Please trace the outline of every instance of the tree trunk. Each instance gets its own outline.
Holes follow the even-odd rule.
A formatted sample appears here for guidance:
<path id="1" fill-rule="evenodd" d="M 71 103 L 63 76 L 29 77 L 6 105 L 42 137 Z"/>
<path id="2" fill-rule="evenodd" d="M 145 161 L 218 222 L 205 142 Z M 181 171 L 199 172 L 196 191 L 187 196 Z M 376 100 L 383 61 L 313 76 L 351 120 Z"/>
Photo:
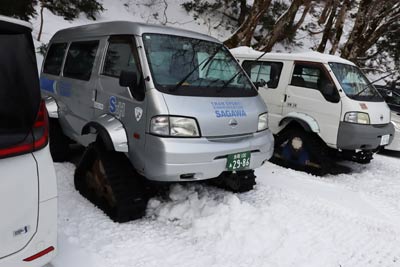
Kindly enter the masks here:
<path id="1" fill-rule="evenodd" d="M 261 41 L 257 45 L 257 49 L 267 52 L 271 51 L 273 47 L 276 43 L 285 39 L 288 33 L 294 29 L 293 24 L 296 14 L 301 5 L 304 3 L 304 0 L 293 0 L 290 6 L 286 12 L 281 16 L 275 24 L 272 31 L 268 35 L 261 39 Z M 299 26 L 298 24 L 294 27 Z"/>
<path id="2" fill-rule="evenodd" d="M 369 6 L 370 6 L 373 0 L 361 0 L 354 25 L 349 37 L 346 43 L 341 52 L 341 56 L 347 59 L 354 58 L 354 51 L 359 44 L 362 37 L 363 31 L 366 24 L 367 15 Z"/>
<path id="3" fill-rule="evenodd" d="M 320 43 L 317 49 L 318 52 L 323 53 L 324 53 L 328 39 L 330 38 L 334 21 L 335 17 L 336 19 L 336 14 L 339 0 L 333 0 L 333 4 L 331 10 L 327 23 L 326 23 L 322 38 Z"/>
<path id="4" fill-rule="evenodd" d="M 246 16 L 248 13 L 247 0 L 240 0 L 240 12 L 238 20 L 238 25 L 242 25 L 242 24 L 245 20 Z"/>
<path id="5" fill-rule="evenodd" d="M 329 53 L 333 55 L 335 54 L 339 46 L 340 40 L 343 33 L 343 29 L 344 23 L 346 19 L 347 12 L 350 8 L 350 4 L 351 4 L 350 0 L 344 0 L 344 1 L 340 10 L 339 13 L 335 26 L 335 34 L 332 43 L 332 47 Z"/>
<path id="6" fill-rule="evenodd" d="M 335 0 L 326 0 L 325 6 L 318 21 L 318 24 L 321 25 L 325 23 L 330 12 L 332 8 L 333 2 Z"/>
<path id="7" fill-rule="evenodd" d="M 37 40 L 38 41 L 42 40 L 41 39 L 41 38 L 43 27 L 44 20 L 43 15 L 43 11 L 44 7 L 43 3 L 41 3 L 40 14 L 40 26 L 38 35 Z"/>
<path id="8" fill-rule="evenodd" d="M 359 56 L 364 56 L 368 49 L 372 47 L 390 28 L 393 24 L 398 22 L 400 18 L 400 2 L 396 0 L 378 1 L 380 0 L 361 0 L 353 29 L 344 47 L 341 49 L 341 56 L 355 62 Z"/>
<path id="9" fill-rule="evenodd" d="M 231 48 L 236 47 L 240 45 L 250 46 L 252 38 L 253 38 L 254 32 L 260 20 L 264 15 L 268 8 L 272 0 L 255 0 L 253 5 L 247 17 L 234 34 L 228 39 L 224 43 L 227 47 Z"/>

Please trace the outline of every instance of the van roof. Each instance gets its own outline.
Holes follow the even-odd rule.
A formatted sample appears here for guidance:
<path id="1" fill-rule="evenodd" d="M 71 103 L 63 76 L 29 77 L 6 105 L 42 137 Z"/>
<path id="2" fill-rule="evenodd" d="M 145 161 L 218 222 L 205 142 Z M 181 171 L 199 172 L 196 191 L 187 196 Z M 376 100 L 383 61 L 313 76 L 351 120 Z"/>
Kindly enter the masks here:
<path id="1" fill-rule="evenodd" d="M 113 35 L 131 34 L 140 36 L 145 33 L 154 33 L 174 35 L 184 36 L 214 42 L 221 43 L 216 39 L 204 34 L 197 33 L 192 31 L 181 29 L 165 26 L 127 21 L 112 21 L 108 22 L 96 23 L 59 30 L 53 37 L 51 41 L 67 41 L 77 39 Z"/>
<path id="2" fill-rule="evenodd" d="M 312 52 L 290 53 L 266 53 L 261 59 L 275 60 L 308 61 L 324 63 L 334 62 L 352 65 L 356 65 L 352 62 L 337 56 L 311 51 Z M 230 50 L 235 57 L 239 58 L 243 58 L 256 59 L 264 53 L 251 48 L 242 46 L 242 47 L 235 48 Z"/>
<path id="3" fill-rule="evenodd" d="M 32 28 L 32 24 L 26 21 L 21 20 L 5 16 L 0 15 L 0 33 L 5 33 L 3 32 L 10 33 L 22 33 L 31 32 L 33 27 Z"/>

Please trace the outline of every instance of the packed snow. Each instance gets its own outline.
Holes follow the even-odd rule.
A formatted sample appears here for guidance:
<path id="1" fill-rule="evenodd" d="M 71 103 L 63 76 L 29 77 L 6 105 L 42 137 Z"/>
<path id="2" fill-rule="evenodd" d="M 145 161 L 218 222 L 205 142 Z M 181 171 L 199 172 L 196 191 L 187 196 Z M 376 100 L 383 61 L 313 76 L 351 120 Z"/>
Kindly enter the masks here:
<path id="1" fill-rule="evenodd" d="M 75 167 L 72 163 L 55 164 L 58 179 L 59 201 L 59 244 L 58 257 L 48 266 L 61 267 L 81 267 L 184 266 L 275 266 L 334 267 L 400 266 L 400 162 L 398 153 L 397 158 L 379 155 L 368 165 L 347 163 L 353 169 L 352 173 L 333 176 L 317 177 L 267 163 L 257 171 L 257 184 L 254 190 L 243 194 L 235 194 L 203 184 L 193 183 L 171 185 L 169 192 L 163 197 L 155 197 L 149 201 L 146 218 L 122 224 L 115 223 L 78 193 L 74 188 L 73 177 Z"/>

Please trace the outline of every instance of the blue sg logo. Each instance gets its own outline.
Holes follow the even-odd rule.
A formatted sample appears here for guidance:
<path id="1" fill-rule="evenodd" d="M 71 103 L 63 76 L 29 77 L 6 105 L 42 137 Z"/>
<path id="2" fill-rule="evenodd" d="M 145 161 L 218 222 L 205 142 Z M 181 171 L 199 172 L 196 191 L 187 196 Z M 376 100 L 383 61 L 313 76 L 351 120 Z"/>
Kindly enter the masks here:
<path id="1" fill-rule="evenodd" d="M 115 96 L 111 96 L 109 102 L 109 110 L 112 114 L 113 113 L 116 111 L 116 104 L 117 100 Z"/>

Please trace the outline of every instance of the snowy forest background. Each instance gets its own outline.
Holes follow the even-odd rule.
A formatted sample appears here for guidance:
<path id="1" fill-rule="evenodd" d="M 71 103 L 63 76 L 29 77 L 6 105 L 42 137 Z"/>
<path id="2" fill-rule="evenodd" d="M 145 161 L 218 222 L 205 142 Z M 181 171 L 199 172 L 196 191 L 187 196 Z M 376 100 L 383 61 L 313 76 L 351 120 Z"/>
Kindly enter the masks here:
<path id="1" fill-rule="evenodd" d="M 19 18 L 33 22 L 37 49 L 43 54 L 49 39 L 59 29 L 87 23 L 93 21 L 128 20 L 153 23 L 189 29 L 212 35 L 225 43 L 228 47 L 249 46 L 261 51 L 294 52 L 314 50 L 324 53 L 339 55 L 354 62 L 372 77 L 377 78 L 393 73 L 384 80 L 391 85 L 395 80 L 400 87 L 400 0 L 254 0 L 1 0 L 0 5 L 0 14 Z"/>

